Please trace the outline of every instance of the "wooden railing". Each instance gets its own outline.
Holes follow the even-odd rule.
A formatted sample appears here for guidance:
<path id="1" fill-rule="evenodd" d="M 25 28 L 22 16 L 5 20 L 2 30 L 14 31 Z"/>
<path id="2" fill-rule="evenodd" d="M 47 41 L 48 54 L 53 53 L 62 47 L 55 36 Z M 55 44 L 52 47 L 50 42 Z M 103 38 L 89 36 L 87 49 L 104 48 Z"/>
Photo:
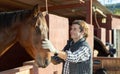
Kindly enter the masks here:
<path id="1" fill-rule="evenodd" d="M 94 60 L 93 63 L 94 63 L 93 66 L 94 71 L 96 71 L 98 69 L 102 68 L 106 69 L 108 74 L 120 74 L 120 58 L 104 57 L 97 57 L 92 59 Z"/>
<path id="2" fill-rule="evenodd" d="M 28 65 L 24 66 L 12 69 L 0 72 L 0 74 L 31 74 L 31 72 L 33 68 L 33 66 L 31 65 Z"/>
<path id="3" fill-rule="evenodd" d="M 46 68 L 38 68 L 34 63 L 34 61 L 28 61 L 22 64 L 24 65 L 21 67 L 15 68 L 8 70 L 0 72 L 0 74 L 61 74 L 62 68 L 62 64 L 56 65 L 51 64 Z"/>

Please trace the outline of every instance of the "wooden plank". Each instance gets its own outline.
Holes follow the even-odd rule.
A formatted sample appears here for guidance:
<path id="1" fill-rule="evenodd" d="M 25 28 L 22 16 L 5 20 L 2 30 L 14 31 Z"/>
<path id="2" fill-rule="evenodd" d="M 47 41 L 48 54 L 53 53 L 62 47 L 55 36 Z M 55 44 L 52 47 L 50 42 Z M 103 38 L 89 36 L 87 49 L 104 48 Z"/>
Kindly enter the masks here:
<path id="1" fill-rule="evenodd" d="M 48 9 L 49 11 L 62 9 L 73 8 L 85 6 L 87 5 L 84 3 L 74 3 L 76 4 L 72 4 L 60 5 L 49 6 Z M 46 7 L 41 7 L 41 11 L 45 11 L 46 9 Z"/>
<path id="2" fill-rule="evenodd" d="M 34 67 L 31 65 L 27 65 L 25 66 L 24 66 L 12 69 L 0 72 L 0 74 L 29 74 L 31 69 Z"/>
<path id="3" fill-rule="evenodd" d="M 33 6 L 23 3 L 15 1 L 15 0 L 14 1 L 8 0 L 0 0 L 0 7 L 3 9 L 15 10 L 22 9 L 31 9 Z"/>
<path id="4" fill-rule="evenodd" d="M 92 24 L 92 4 L 93 6 L 92 2 L 93 4 L 92 0 L 90 0 L 86 2 L 86 7 L 87 11 L 86 15 L 87 13 L 86 18 L 86 22 L 90 24 L 91 26 Z M 84 5 L 85 5 L 85 4 L 84 3 Z"/>
<path id="5" fill-rule="evenodd" d="M 101 68 L 105 68 L 107 70 L 108 74 L 119 74 L 120 72 L 120 64 L 119 66 L 120 62 L 120 58 L 116 58 L 104 57 L 97 57 L 95 58 L 94 59 L 94 66 L 93 64 L 94 72 L 96 72 L 94 71 Z M 95 60 L 99 60 L 100 63 L 99 64 L 95 64 Z"/>

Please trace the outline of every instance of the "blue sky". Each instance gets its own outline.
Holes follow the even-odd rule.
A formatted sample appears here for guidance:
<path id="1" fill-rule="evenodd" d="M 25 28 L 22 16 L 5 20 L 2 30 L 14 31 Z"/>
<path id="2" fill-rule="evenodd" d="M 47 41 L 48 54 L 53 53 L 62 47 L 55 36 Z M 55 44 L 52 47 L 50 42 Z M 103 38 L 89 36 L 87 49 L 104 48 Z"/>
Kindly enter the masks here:
<path id="1" fill-rule="evenodd" d="M 111 4 L 120 3 L 120 0 L 97 0 L 101 2 L 101 4 L 104 4 L 102 5 L 107 4 Z"/>

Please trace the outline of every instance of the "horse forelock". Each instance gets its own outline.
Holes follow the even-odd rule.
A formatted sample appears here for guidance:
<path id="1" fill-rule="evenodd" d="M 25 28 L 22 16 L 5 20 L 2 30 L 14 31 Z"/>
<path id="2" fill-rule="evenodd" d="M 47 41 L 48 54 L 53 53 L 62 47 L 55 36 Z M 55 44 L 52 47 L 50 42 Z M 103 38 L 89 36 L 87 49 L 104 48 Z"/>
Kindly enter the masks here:
<path id="1" fill-rule="evenodd" d="M 43 27 L 41 27 L 43 34 L 45 37 L 45 38 L 49 38 L 47 36 L 48 30 L 47 23 L 45 17 L 44 16 L 40 19 L 41 21 L 41 26 Z"/>
<path id="2" fill-rule="evenodd" d="M 49 37 L 47 35 L 48 31 L 48 28 L 47 23 L 45 17 L 46 16 L 40 15 L 39 14 L 38 20 L 37 18 L 36 25 L 35 26 L 39 27 L 41 33 L 41 37 L 44 39 Z"/>

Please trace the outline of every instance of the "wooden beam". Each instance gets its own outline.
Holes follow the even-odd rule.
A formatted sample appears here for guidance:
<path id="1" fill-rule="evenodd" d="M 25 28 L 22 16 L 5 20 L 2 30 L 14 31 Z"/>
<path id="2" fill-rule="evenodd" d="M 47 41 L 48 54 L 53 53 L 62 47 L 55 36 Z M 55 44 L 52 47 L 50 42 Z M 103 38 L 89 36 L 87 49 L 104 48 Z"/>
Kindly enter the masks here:
<path id="1" fill-rule="evenodd" d="M 32 5 L 24 3 L 20 1 L 16 0 L 12 0 L 11 4 L 12 3 L 13 3 L 19 6 L 20 7 L 30 9 L 33 7 Z"/>
<path id="2" fill-rule="evenodd" d="M 90 0 L 86 2 L 86 9 L 87 7 L 86 11 L 87 9 L 86 21 L 88 23 L 92 25 L 92 2 L 93 4 L 92 0 Z"/>
<path id="3" fill-rule="evenodd" d="M 11 10 L 9 9 L 0 7 L 0 12 L 9 11 Z"/>
<path id="4" fill-rule="evenodd" d="M 84 3 L 74 3 L 76 4 L 71 4 L 63 5 L 59 5 L 49 6 L 48 9 L 49 11 L 62 9 L 73 8 L 85 6 L 87 5 Z M 41 11 L 45 11 L 46 9 L 46 7 L 42 7 L 41 10 Z"/>
<path id="5" fill-rule="evenodd" d="M 0 0 L 0 7 L 3 6 L 1 7 L 6 6 L 8 6 L 8 8 L 12 7 L 12 9 L 17 8 L 25 9 L 29 9 L 33 7 L 32 5 L 26 4 L 18 1 L 12 0 L 13 1 L 9 0 Z"/>

